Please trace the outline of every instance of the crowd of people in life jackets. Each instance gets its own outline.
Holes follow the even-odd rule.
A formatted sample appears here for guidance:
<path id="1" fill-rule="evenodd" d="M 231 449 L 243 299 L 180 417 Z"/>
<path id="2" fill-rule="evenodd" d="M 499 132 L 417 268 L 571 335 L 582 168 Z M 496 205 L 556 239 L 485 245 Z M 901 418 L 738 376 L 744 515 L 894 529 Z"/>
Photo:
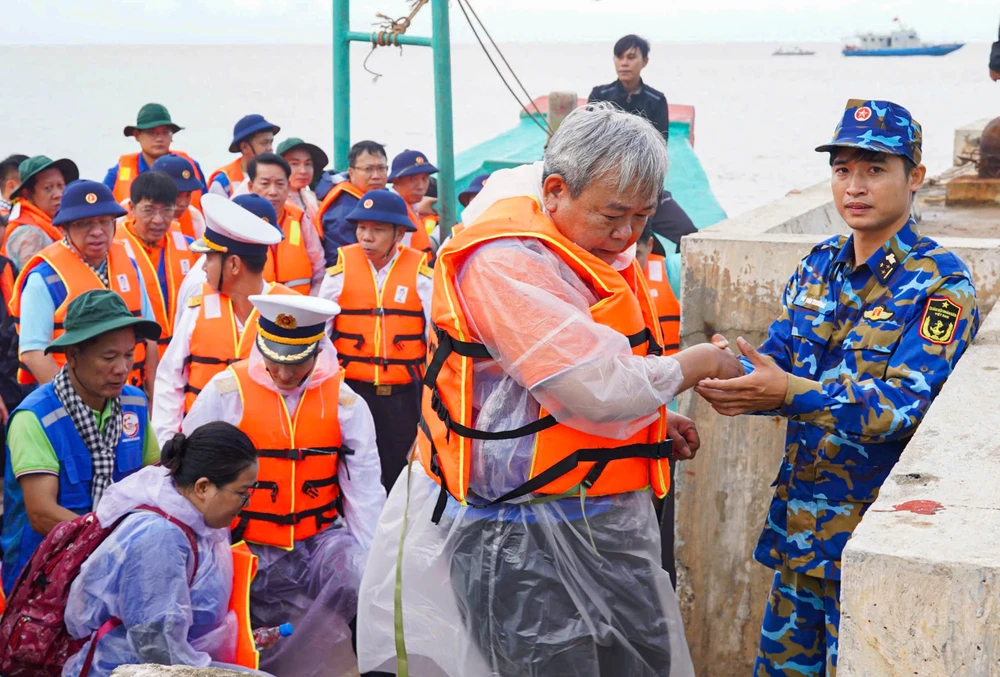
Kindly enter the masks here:
<path id="1" fill-rule="evenodd" d="M 179 131 L 165 106 L 150 102 L 124 130 L 139 150 L 121 156 L 102 182 L 83 179 L 72 159 L 14 155 L 0 163 L 5 226 L 0 252 L 4 301 L 2 415 L 7 424 L 2 545 L 3 593 L 20 611 L 60 589 L 69 651 L 59 655 L 63 674 L 102 677 L 123 663 L 226 665 L 286 676 L 340 674 L 355 665 L 359 588 L 386 495 L 409 463 L 419 425 L 429 345 L 433 345 L 433 270 L 442 235 L 435 209 L 434 164 L 420 151 L 405 150 L 390 160 L 382 144 L 365 140 L 351 146 L 346 171 L 327 170 L 328 156 L 316 145 L 291 136 L 273 146 L 281 128 L 258 114 L 246 115 L 235 124 L 229 150 L 238 157 L 207 176 L 196 160 L 172 145 Z M 637 245 L 668 355 L 679 348 L 679 308 L 649 227 Z M 93 552 L 63 586 L 48 586 L 61 541 L 78 535 L 80 517 L 93 512 L 102 531 Z M 38 654 L 53 653 L 47 639 L 29 624 L 0 628 L 0 643 L 17 634 L 21 646 L 11 660 L 0 645 L 0 673 L 15 674 L 28 646 Z M 251 632 L 290 624 L 293 632 L 260 652 Z M 490 183 L 487 175 L 476 177 L 458 196 L 463 208 Z"/>
<path id="2" fill-rule="evenodd" d="M 660 215 L 679 233 L 691 226 L 663 188 L 668 160 L 667 99 L 640 80 L 650 45 L 630 35 L 614 46 L 618 78 L 565 118 L 537 162 L 476 177 L 460 194 L 463 224 L 441 231 L 434 210 L 433 163 L 420 151 L 406 150 L 392 158 L 373 140 L 353 144 L 344 171 L 331 170 L 321 148 L 291 136 L 272 149 L 280 127 L 257 114 L 238 120 L 228 149 L 239 157 L 206 177 L 198 163 L 171 145 L 180 128 L 163 105 L 148 103 L 124 132 L 140 149 L 120 157 L 102 182 L 83 179 L 71 160 L 14 155 L 0 163 L 5 227 L 0 248 L 0 407 L 6 430 L 1 576 L 6 610 L 0 620 L 0 675 L 107 677 L 122 663 L 217 665 L 277 677 L 408 674 L 424 677 L 693 676 L 676 594 L 662 563 L 654 499 L 668 496 L 672 461 L 693 457 L 701 443 L 694 421 L 666 410 L 676 395 L 691 388 L 723 416 L 759 413 L 789 417 L 787 447 L 755 558 L 775 571 L 757 649 L 755 675 L 836 674 L 841 552 L 931 403 L 979 328 L 973 277 L 961 259 L 919 233 L 910 206 L 924 179 L 921 127 L 904 107 L 888 101 L 850 99 L 828 144 L 833 200 L 852 233 L 819 243 L 791 275 L 780 312 L 759 351 L 740 338 L 738 359 L 723 336 L 679 351 L 679 307 L 666 270 Z"/>

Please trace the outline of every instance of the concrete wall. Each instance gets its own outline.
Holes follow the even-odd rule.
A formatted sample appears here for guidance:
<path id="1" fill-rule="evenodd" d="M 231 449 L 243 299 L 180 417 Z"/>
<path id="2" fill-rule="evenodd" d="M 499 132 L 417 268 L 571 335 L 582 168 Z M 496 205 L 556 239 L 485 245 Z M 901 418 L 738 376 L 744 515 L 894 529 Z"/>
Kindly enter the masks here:
<path id="1" fill-rule="evenodd" d="M 718 415 L 699 397 L 688 395 L 681 399 L 681 412 L 694 418 L 700 428 L 703 448 L 696 460 L 679 464 L 675 473 L 678 589 L 689 644 L 699 677 L 749 674 L 755 654 L 763 608 L 774 572 L 751 560 L 771 495 L 770 484 L 776 475 L 784 445 L 785 419 L 768 417 L 725 418 Z M 734 342 L 739 335 L 758 345 L 779 313 L 781 292 L 800 259 L 820 240 L 847 229 L 830 201 L 830 186 L 825 182 L 685 238 L 682 247 L 684 266 L 682 289 L 682 343 L 686 346 L 702 342 L 718 331 Z M 1000 296 L 1000 240 L 939 239 L 966 260 L 974 272 L 984 313 Z"/>
<path id="2" fill-rule="evenodd" d="M 990 316 L 926 417 L 844 552 L 839 674 L 847 676 L 1000 675 L 1000 442 L 996 433 L 1000 425 L 1000 315 Z M 922 507 L 939 510 L 934 515 L 912 512 Z"/>

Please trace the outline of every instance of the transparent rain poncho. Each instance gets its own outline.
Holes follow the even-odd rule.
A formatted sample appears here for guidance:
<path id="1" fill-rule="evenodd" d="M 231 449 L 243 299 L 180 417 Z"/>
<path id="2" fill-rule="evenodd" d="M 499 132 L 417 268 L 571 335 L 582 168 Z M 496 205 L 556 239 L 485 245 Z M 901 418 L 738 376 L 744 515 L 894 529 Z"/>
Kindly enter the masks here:
<path id="1" fill-rule="evenodd" d="M 65 615 L 66 626 L 73 637 L 88 637 L 112 616 L 122 619 L 123 624 L 99 640 L 89 677 L 108 677 L 117 665 L 143 663 L 205 667 L 214 661 L 229 662 L 234 658 L 238 624 L 235 614 L 229 610 L 233 571 L 228 529 L 208 528 L 200 512 L 176 490 L 166 468 L 150 466 L 107 488 L 95 513 L 104 528 L 144 504 L 155 506 L 191 527 L 198 539 L 199 563 L 193 584 L 188 585 L 194 560 L 187 535 L 161 516 L 144 510 L 127 516 L 109 537 L 88 558 L 71 587 Z M 90 641 L 64 666 L 63 677 L 77 676 L 90 645 Z"/>
<path id="2" fill-rule="evenodd" d="M 362 586 L 357 627 L 360 670 L 395 670 L 396 642 L 394 604 L 397 554 L 401 553 L 401 616 L 411 674 L 421 677 L 514 677 L 681 676 L 693 674 L 676 596 L 660 563 L 660 537 L 649 491 L 484 508 L 463 507 L 450 497 L 440 525 L 430 521 L 440 490 L 416 459 L 391 492 L 378 526 Z M 473 398 L 476 428 L 493 431 L 514 429 L 536 419 L 541 405 L 567 426 L 609 438 L 624 439 L 654 419 L 656 409 L 672 400 L 682 380 L 679 364 L 671 358 L 633 355 L 625 336 L 593 321 L 588 310 L 598 299 L 558 257 L 535 240 L 507 238 L 482 247 L 458 271 L 459 298 L 475 338 L 485 344 L 494 359 L 477 362 Z M 483 504 L 524 483 L 530 474 L 534 437 L 473 442 L 469 502 Z M 537 194 L 541 170 L 537 165 L 494 173 L 478 201 L 512 196 Z M 631 250 L 617 260 L 616 269 L 631 263 Z"/>

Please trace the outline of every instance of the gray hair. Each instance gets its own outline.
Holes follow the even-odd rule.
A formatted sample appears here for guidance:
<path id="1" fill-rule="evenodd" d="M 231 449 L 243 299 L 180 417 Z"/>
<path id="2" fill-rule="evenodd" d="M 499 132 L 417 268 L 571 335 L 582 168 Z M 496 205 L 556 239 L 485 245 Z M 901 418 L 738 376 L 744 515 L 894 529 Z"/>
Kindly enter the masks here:
<path id="1" fill-rule="evenodd" d="M 612 103 L 598 102 L 578 108 L 569 114 L 550 140 L 544 154 L 543 180 L 554 173 L 562 176 L 573 196 L 577 196 L 595 180 L 606 178 L 614 182 L 619 193 L 630 195 L 657 195 L 662 188 L 668 165 L 668 153 L 663 137 L 646 118 L 625 112 Z"/>

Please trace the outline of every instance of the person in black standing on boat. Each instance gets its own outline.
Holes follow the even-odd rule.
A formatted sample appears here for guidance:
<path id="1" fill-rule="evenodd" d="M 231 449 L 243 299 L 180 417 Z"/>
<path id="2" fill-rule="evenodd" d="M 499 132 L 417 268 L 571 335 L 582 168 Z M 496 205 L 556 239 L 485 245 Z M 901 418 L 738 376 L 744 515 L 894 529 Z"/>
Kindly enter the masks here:
<path id="1" fill-rule="evenodd" d="M 648 65 L 650 48 L 648 41 L 631 33 L 619 39 L 614 46 L 614 62 L 618 78 L 612 84 L 595 86 L 588 97 L 588 102 L 605 101 L 611 102 L 628 112 L 648 118 L 667 143 L 669 135 L 669 114 L 666 96 L 661 92 L 649 86 L 642 80 L 641 71 Z M 679 249 L 681 236 L 697 231 L 691 220 L 669 192 L 665 190 L 661 193 L 659 206 L 650 220 L 655 233 L 670 241 Z M 654 243 L 654 253 L 661 255 L 673 253 L 664 251 L 660 240 Z"/>

